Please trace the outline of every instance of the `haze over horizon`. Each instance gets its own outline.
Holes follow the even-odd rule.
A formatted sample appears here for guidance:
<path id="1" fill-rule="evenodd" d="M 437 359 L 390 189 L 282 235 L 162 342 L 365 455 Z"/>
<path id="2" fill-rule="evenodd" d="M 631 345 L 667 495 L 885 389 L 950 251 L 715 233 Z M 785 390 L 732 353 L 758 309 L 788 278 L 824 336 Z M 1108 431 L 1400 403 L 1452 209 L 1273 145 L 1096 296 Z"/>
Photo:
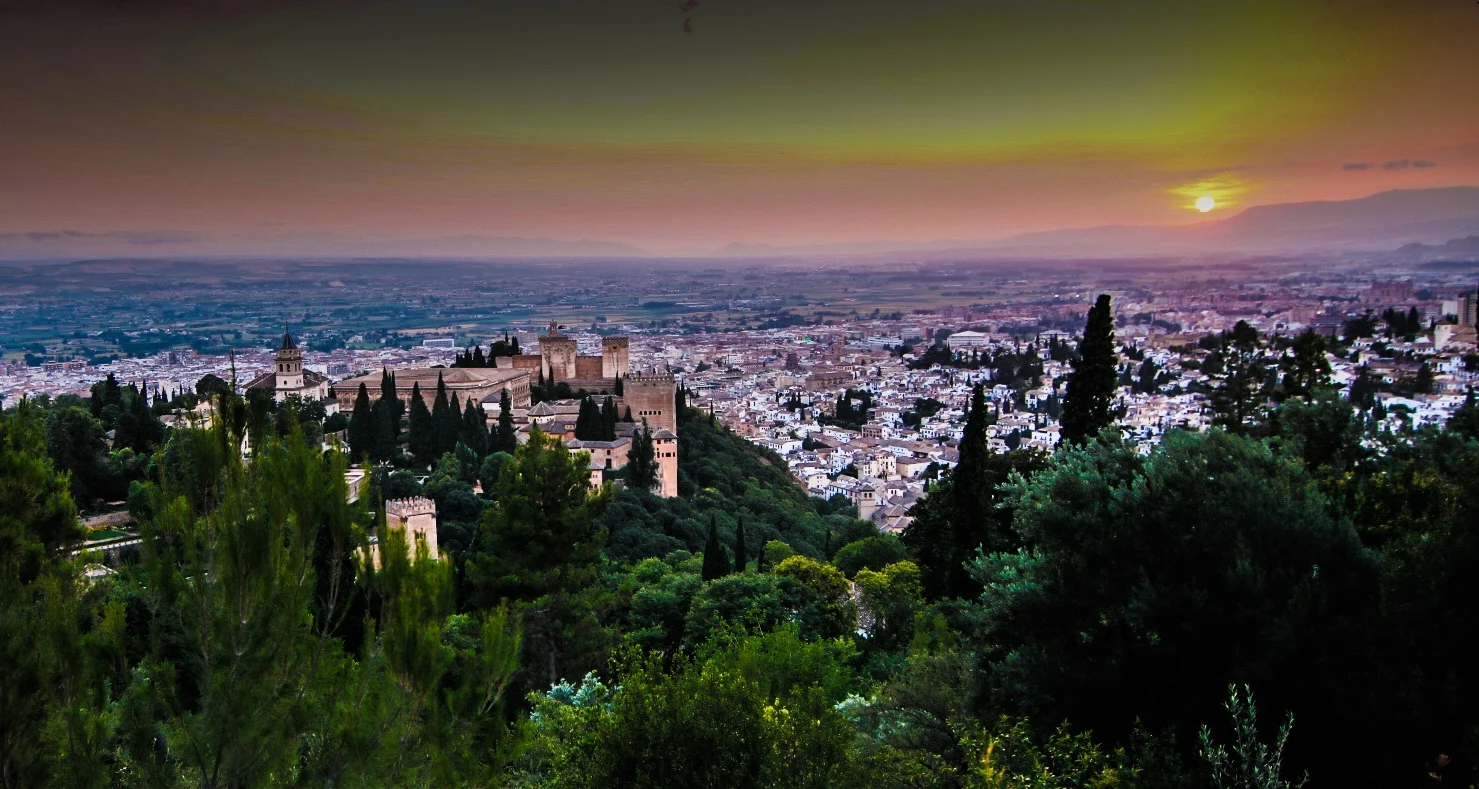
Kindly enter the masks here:
<path id="1" fill-rule="evenodd" d="M 0 67 L 0 240 L 5 258 L 72 247 L 138 256 L 155 249 L 281 254 L 366 244 L 400 253 L 474 254 L 480 239 L 526 239 L 521 254 L 709 254 L 736 244 L 788 247 L 975 241 L 1072 228 L 1181 226 L 1229 218 L 1249 207 L 1479 184 L 1479 16 L 1471 3 L 1279 2 L 1236 4 L 1051 2 L 767 3 L 706 0 L 683 12 L 670 0 L 625 3 L 313 2 L 12 0 L 0 4 L 0 25 L 12 31 Z"/>

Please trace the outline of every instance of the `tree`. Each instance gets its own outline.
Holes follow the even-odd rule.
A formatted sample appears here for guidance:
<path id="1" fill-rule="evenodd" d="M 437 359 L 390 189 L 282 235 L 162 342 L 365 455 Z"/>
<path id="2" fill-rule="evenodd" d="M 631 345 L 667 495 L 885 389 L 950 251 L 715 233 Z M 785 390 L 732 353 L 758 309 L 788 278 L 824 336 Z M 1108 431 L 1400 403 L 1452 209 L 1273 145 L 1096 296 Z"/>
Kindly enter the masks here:
<path id="1" fill-rule="evenodd" d="M 435 461 L 438 440 L 432 413 L 427 407 L 418 382 L 414 382 L 409 407 L 408 436 L 409 450 L 416 464 L 423 468 L 431 466 Z"/>
<path id="2" fill-rule="evenodd" d="M 61 549 L 82 539 L 65 473 L 59 473 L 48 458 L 40 420 L 24 397 L 12 412 L 0 412 L 0 703 L 0 783 L 8 787 L 39 786 L 58 779 L 55 756 L 56 746 L 47 742 L 48 722 L 54 726 L 53 733 L 69 734 L 65 716 L 52 716 L 53 702 L 77 702 L 76 697 L 56 699 L 52 695 L 81 679 L 67 671 L 54 650 L 79 637 L 73 617 L 82 614 L 60 606 L 62 595 L 74 595 L 72 565 L 58 556 Z M 114 644 L 99 637 L 91 646 L 107 654 Z M 78 761 L 92 763 L 94 758 L 83 752 Z M 119 627 L 120 610 L 109 625 Z M 101 774 L 92 779 L 101 785 Z"/>
<path id="3" fill-rule="evenodd" d="M 462 418 L 462 424 L 459 439 L 460 444 L 467 447 L 479 459 L 488 452 L 487 442 L 486 418 L 482 409 L 469 397 Z"/>
<path id="4" fill-rule="evenodd" d="M 1256 424 L 1262 413 L 1259 402 L 1264 385 L 1264 351 L 1258 331 L 1246 322 L 1240 320 L 1228 336 L 1224 348 L 1224 366 L 1219 385 L 1212 395 L 1211 404 L 1214 414 L 1214 424 L 1224 426 L 1234 433 L 1245 434 Z"/>
<path id="5" fill-rule="evenodd" d="M 530 676 L 551 684 L 566 676 L 590 670 L 604 648 L 599 625 L 582 594 L 595 582 L 605 533 L 594 521 L 608 501 L 607 491 L 590 491 L 587 453 L 572 454 L 559 439 L 546 435 L 535 426 L 526 442 L 501 466 L 494 501 L 483 514 L 480 531 L 466 565 L 471 607 L 487 611 L 507 600 L 522 619 L 525 635 L 525 665 Z"/>
<path id="6" fill-rule="evenodd" d="M 576 687 L 565 682 L 534 698 L 533 752 L 543 757 L 534 764 L 530 784 L 580 788 L 591 787 L 681 789 L 692 787 L 810 787 L 866 785 L 854 755 L 856 735 L 836 706 L 846 695 L 836 678 L 845 673 L 840 664 L 847 656 L 831 644 L 807 644 L 786 628 L 707 651 L 701 662 L 669 661 L 657 653 L 629 655 L 612 668 L 622 673 L 621 685 L 612 689 L 591 674 Z"/>
<path id="7" fill-rule="evenodd" d="M 983 664 L 991 701 L 1041 720 L 1069 720 L 1113 741 L 1125 741 L 1138 719 L 1153 732 L 1171 726 L 1190 731 L 1220 699 L 1229 681 L 1246 678 L 1284 708 L 1310 710 L 1335 743 L 1354 733 L 1347 722 L 1351 694 L 1331 675 L 1318 684 L 1304 681 L 1317 666 L 1344 666 L 1369 636 L 1365 615 L 1376 599 L 1376 563 L 1345 518 L 1336 518 L 1300 463 L 1273 453 L 1265 444 L 1220 431 L 1203 434 L 1173 432 L 1145 458 L 1132 447 L 1098 444 L 1057 454 L 1053 468 L 1008 486 L 1024 550 L 980 555 L 972 568 L 982 587 L 979 639 L 991 646 Z"/>
<path id="8" fill-rule="evenodd" d="M 1282 393 L 1284 397 L 1309 397 L 1331 385 L 1331 368 L 1328 360 L 1325 338 L 1314 330 L 1307 330 L 1294 339 L 1288 352 L 1280 360 L 1280 365 L 1284 372 L 1282 383 Z"/>
<path id="9" fill-rule="evenodd" d="M 461 428 L 462 422 L 461 409 L 457 406 L 455 396 L 449 397 L 443 377 L 439 372 L 436 395 L 432 409 L 432 415 L 437 437 L 436 446 L 437 457 L 454 451 Z"/>
<path id="10" fill-rule="evenodd" d="M 776 565 L 773 574 L 795 585 L 798 592 L 792 605 L 794 618 L 803 636 L 809 638 L 837 638 L 855 632 L 857 624 L 857 610 L 851 598 L 851 590 L 847 579 L 838 569 L 803 556 L 792 556 Z"/>
<path id="11" fill-rule="evenodd" d="M 1214 745 L 1209 726 L 1203 725 L 1200 731 L 1200 755 L 1210 764 L 1214 786 L 1218 789 L 1296 789 L 1304 784 L 1303 780 L 1295 783 L 1281 777 L 1284 749 L 1293 726 L 1293 713 L 1289 713 L 1284 724 L 1280 727 L 1271 746 L 1265 744 L 1258 739 L 1257 713 L 1251 689 L 1245 684 L 1241 695 L 1235 684 L 1228 687 L 1229 699 L 1225 705 L 1233 720 L 1235 742 L 1231 755 L 1225 746 Z"/>
<path id="12" fill-rule="evenodd" d="M 731 573 L 730 560 L 720 540 L 717 521 L 711 517 L 708 537 L 705 547 L 701 577 L 705 582 L 712 581 Z"/>
<path id="13" fill-rule="evenodd" d="M 512 406 L 509 392 L 506 387 L 500 394 L 500 412 L 496 429 L 491 437 L 490 448 L 493 452 L 512 453 L 517 447 L 516 433 L 513 423 Z"/>
<path id="14" fill-rule="evenodd" d="M 897 649 L 908 645 L 914 633 L 914 622 L 916 614 L 923 605 L 923 594 L 919 568 L 912 562 L 905 560 L 891 563 L 876 570 L 865 568 L 858 570 L 855 580 L 860 602 L 859 623 L 871 643 L 883 649 Z"/>
<path id="15" fill-rule="evenodd" d="M 1002 499 L 998 488 L 1014 473 L 1029 474 L 1047 464 L 1041 452 L 1015 450 L 1003 454 L 993 453 L 988 446 L 986 432 L 988 414 L 982 387 L 976 386 L 973 393 L 956 468 L 910 511 L 912 520 L 900 536 L 924 572 L 926 592 L 932 597 L 972 598 L 981 590 L 965 567 L 980 548 L 989 552 L 1014 549 L 1018 543 L 1010 528 L 1011 510 L 1001 508 Z"/>
<path id="16" fill-rule="evenodd" d="M 372 405 L 372 425 L 373 435 L 371 457 L 378 462 L 387 462 L 393 460 L 398 453 L 399 423 L 396 416 L 399 410 L 397 406 L 398 402 L 393 395 L 388 400 L 384 395 Z"/>
<path id="17" fill-rule="evenodd" d="M 366 384 L 360 383 L 348 429 L 348 439 L 351 455 L 357 460 L 363 460 L 369 457 L 374 447 L 375 435 L 372 410 Z"/>
<path id="18" fill-rule="evenodd" d="M 616 427 L 617 417 L 614 402 L 612 398 L 608 396 L 604 400 L 601 406 L 600 412 L 603 430 L 603 436 L 602 440 L 609 441 L 614 441 L 616 438 Z"/>
<path id="19" fill-rule="evenodd" d="M 1418 393 L 1428 394 L 1432 392 L 1434 381 L 1434 375 L 1432 367 L 1428 361 L 1424 360 L 1420 365 L 1413 379 L 1413 390 Z"/>
<path id="20" fill-rule="evenodd" d="M 590 397 L 581 398 L 575 429 L 575 436 L 578 440 L 587 441 L 596 441 L 603 440 L 604 432 L 603 420 L 599 408 Z"/>
<path id="21" fill-rule="evenodd" d="M 640 429 L 634 431 L 627 464 L 627 484 L 631 489 L 649 491 L 658 485 L 658 472 L 651 430 L 644 418 Z"/>
<path id="22" fill-rule="evenodd" d="M 1078 357 L 1072 363 L 1073 371 L 1068 378 L 1061 422 L 1063 442 L 1081 444 L 1113 423 L 1114 415 L 1111 409 L 1117 376 L 1117 367 L 1111 297 L 1102 293 L 1088 313 L 1083 337 L 1078 345 Z"/>
<path id="23" fill-rule="evenodd" d="M 838 550 L 831 562 L 850 579 L 863 569 L 878 571 L 889 565 L 907 559 L 907 550 L 898 537 L 892 534 L 879 534 L 849 543 Z"/>
<path id="24" fill-rule="evenodd" d="M 70 475 L 71 494 L 74 501 L 88 503 L 104 494 L 108 486 L 106 460 L 106 440 L 102 424 L 85 409 L 73 406 L 53 410 L 47 414 L 45 422 L 45 448 L 56 470 Z"/>
<path id="25" fill-rule="evenodd" d="M 748 558 L 745 529 L 742 517 L 736 526 L 734 542 L 734 564 L 735 572 L 744 573 L 748 564 Z"/>
<path id="26" fill-rule="evenodd" d="M 230 386 L 226 381 L 213 374 L 206 374 L 195 384 L 195 392 L 203 401 L 214 401 L 220 396 L 232 394 Z"/>

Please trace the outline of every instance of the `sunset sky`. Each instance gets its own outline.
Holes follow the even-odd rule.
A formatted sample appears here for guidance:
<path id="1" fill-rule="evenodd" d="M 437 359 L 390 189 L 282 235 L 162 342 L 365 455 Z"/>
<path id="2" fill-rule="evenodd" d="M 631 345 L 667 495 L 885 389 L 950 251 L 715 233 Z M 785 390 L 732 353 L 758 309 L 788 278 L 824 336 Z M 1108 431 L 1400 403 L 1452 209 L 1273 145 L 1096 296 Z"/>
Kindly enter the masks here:
<path id="1" fill-rule="evenodd" d="M 701 251 L 736 242 L 782 244 L 989 238 L 1053 228 L 1199 222 L 1257 204 L 1357 197 L 1392 188 L 1479 184 L 1479 8 L 1472 0 L 1168 2 L 704 0 L 684 14 L 676 0 L 311 2 L 228 0 L 0 0 L 0 232 L 183 233 L 228 237 L 372 234 L 407 238 L 476 235 L 610 240 L 656 251 Z M 1209 195 L 1217 205 L 1204 215 L 1193 202 Z"/>

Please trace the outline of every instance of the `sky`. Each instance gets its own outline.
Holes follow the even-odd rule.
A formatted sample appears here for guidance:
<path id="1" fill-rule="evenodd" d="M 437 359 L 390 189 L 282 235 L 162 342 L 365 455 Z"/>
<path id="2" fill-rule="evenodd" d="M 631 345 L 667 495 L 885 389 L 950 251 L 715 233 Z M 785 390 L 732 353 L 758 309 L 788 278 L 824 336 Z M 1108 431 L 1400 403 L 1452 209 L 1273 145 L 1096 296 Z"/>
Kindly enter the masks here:
<path id="1" fill-rule="evenodd" d="M 535 1 L 461 0 L 0 0 L 0 235 L 89 236 L 137 246 L 177 238 L 286 240 L 368 237 L 406 239 L 495 236 L 611 241 L 655 252 L 696 253 L 735 243 L 793 245 L 995 238 L 1058 228 L 1201 223 L 1258 204 L 1360 197 L 1388 189 L 1479 184 L 1479 8 L 1470 0 L 1206 2 L 1187 0 L 689 0 Z"/>

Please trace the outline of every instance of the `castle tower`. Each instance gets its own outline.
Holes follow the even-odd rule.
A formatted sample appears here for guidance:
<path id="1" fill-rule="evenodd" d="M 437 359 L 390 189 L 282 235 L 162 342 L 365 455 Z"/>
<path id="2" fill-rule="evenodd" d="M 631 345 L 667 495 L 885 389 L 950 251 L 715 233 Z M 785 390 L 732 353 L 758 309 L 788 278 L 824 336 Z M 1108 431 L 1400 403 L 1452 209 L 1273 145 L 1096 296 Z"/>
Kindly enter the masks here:
<path id="1" fill-rule="evenodd" d="M 671 430 L 653 428 L 652 438 L 654 453 L 654 459 L 658 468 L 658 483 L 655 493 L 661 497 L 674 497 L 678 495 L 678 438 Z"/>
<path id="2" fill-rule="evenodd" d="M 612 379 L 618 376 L 626 376 L 630 373 L 629 358 L 629 338 L 624 336 L 602 337 L 602 377 L 606 379 Z"/>
<path id="3" fill-rule="evenodd" d="M 436 504 L 431 499 L 419 498 L 395 499 L 386 502 L 385 507 L 387 529 L 404 529 L 413 557 L 416 549 L 416 542 L 418 538 L 425 540 L 430 558 L 435 559 L 439 558 L 437 531 Z"/>
<path id="4" fill-rule="evenodd" d="M 576 363 L 578 348 L 575 339 L 561 334 L 558 326 L 555 322 L 551 322 L 548 333 L 539 339 L 541 362 L 545 377 L 553 382 L 577 378 Z"/>
<path id="5" fill-rule="evenodd" d="M 660 428 L 676 434 L 676 381 L 671 373 L 632 373 L 623 380 L 623 402 L 630 410 L 634 421 L 639 424 L 645 419 L 655 434 Z"/>
<path id="6" fill-rule="evenodd" d="M 274 388 L 276 398 L 280 399 L 304 389 L 303 356 L 289 332 L 285 331 L 276 358 L 275 384 Z"/>

